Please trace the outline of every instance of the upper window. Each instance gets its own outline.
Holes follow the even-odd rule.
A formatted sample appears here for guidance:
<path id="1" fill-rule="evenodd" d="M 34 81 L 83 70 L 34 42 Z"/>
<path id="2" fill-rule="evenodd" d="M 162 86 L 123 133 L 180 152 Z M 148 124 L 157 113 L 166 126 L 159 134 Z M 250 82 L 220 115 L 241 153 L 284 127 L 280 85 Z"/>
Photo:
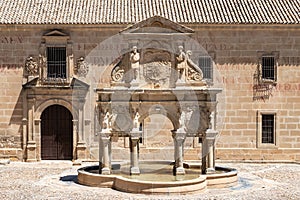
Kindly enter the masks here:
<path id="1" fill-rule="evenodd" d="M 43 36 L 43 40 L 41 45 L 40 52 L 42 60 L 42 71 L 41 76 L 42 84 L 51 84 L 60 85 L 69 84 L 69 79 L 72 75 L 73 63 L 72 46 L 69 41 L 70 37 L 66 34 L 58 30 L 54 30 L 47 33 Z"/>
<path id="2" fill-rule="evenodd" d="M 66 79 L 67 75 L 66 77 L 66 47 L 47 47 L 47 78 L 52 78 L 54 79 L 59 78 Z"/>
<path id="3" fill-rule="evenodd" d="M 263 56 L 262 59 L 262 79 L 267 79 L 275 81 L 276 80 L 275 75 L 276 75 L 275 68 L 275 57 L 273 56 Z"/>
<path id="4" fill-rule="evenodd" d="M 203 73 L 203 78 L 206 79 L 212 79 L 212 60 L 210 56 L 203 56 L 199 58 L 199 66 Z"/>
<path id="5" fill-rule="evenodd" d="M 279 52 L 277 51 L 273 51 L 275 52 L 258 52 L 259 63 L 258 68 L 256 74 L 258 76 L 256 76 L 258 83 L 264 83 L 262 82 L 268 83 L 266 82 L 275 83 L 277 80 L 277 64 L 279 57 Z"/>

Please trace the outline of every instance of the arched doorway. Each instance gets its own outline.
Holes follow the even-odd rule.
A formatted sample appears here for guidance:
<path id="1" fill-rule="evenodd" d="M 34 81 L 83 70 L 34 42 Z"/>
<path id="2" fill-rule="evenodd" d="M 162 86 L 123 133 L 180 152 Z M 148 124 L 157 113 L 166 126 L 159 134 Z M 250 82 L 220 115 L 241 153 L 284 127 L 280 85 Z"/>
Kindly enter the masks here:
<path id="1" fill-rule="evenodd" d="M 41 116 L 41 160 L 72 160 L 73 156 L 73 128 L 72 121 L 73 117 L 70 111 L 64 107 L 59 105 L 53 105 L 46 108 L 43 112 Z"/>

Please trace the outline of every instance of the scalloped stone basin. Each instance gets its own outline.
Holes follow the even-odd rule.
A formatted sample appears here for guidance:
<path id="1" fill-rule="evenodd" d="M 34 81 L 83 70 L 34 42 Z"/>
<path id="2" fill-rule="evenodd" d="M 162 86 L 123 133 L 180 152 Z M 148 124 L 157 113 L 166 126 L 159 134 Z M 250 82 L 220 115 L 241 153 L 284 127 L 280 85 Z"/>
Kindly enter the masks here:
<path id="1" fill-rule="evenodd" d="M 169 193 L 180 194 L 195 193 L 203 191 L 207 188 L 217 188 L 231 186 L 237 184 L 237 171 L 234 169 L 220 167 L 216 167 L 216 173 L 205 175 L 200 175 L 200 165 L 190 165 L 186 164 L 186 175 L 178 176 L 173 176 L 172 171 L 172 163 L 164 161 L 143 161 L 140 165 L 141 174 L 137 176 L 129 176 L 129 164 L 113 165 L 112 175 L 104 175 L 98 174 L 99 166 L 90 166 L 78 169 L 78 182 L 84 185 L 98 187 L 106 187 L 125 192 L 136 193 L 161 194 L 171 194 Z"/>

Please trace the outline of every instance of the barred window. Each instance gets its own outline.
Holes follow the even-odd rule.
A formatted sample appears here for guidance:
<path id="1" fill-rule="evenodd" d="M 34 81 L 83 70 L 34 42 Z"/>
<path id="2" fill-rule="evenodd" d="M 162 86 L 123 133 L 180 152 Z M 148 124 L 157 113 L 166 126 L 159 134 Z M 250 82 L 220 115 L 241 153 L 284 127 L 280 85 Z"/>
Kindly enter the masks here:
<path id="1" fill-rule="evenodd" d="M 207 56 L 204 56 L 199 58 L 199 66 L 203 73 L 203 78 L 206 79 L 212 79 L 212 62 L 211 57 Z"/>
<path id="2" fill-rule="evenodd" d="M 274 56 L 263 56 L 262 59 L 262 78 L 264 79 L 275 80 L 276 75 L 275 66 L 275 60 Z"/>
<path id="3" fill-rule="evenodd" d="M 47 78 L 55 78 L 53 79 L 59 78 L 66 79 L 66 47 L 47 47 Z"/>
<path id="4" fill-rule="evenodd" d="M 269 143 L 274 144 L 275 139 L 274 136 L 275 125 L 274 116 L 273 114 L 263 114 L 262 117 L 262 143 Z"/>

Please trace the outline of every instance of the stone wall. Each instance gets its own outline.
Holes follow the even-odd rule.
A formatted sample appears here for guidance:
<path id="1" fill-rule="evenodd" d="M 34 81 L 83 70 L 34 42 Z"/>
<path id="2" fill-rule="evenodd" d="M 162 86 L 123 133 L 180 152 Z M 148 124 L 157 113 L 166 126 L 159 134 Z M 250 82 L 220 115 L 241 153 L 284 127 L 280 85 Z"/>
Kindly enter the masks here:
<path id="1" fill-rule="evenodd" d="M 219 117 L 224 119 L 219 127 L 220 135 L 217 141 L 217 150 L 216 155 L 218 159 L 239 160 L 295 160 L 299 161 L 300 151 L 300 134 L 299 130 L 300 126 L 300 84 L 299 80 L 300 74 L 300 45 L 299 29 L 272 26 L 263 28 L 250 26 L 247 28 L 238 28 L 234 27 L 218 28 L 199 28 L 196 39 L 209 51 L 215 51 L 216 55 L 215 64 L 215 69 L 219 74 L 215 81 L 222 84 L 224 89 L 220 96 Z M 269 97 L 264 99 L 255 97 L 259 96 L 253 88 L 255 84 L 254 75 L 257 69 L 259 57 L 259 52 L 265 52 L 267 53 L 279 51 L 279 55 L 277 73 L 277 83 L 271 86 L 269 93 Z M 258 130 L 262 124 L 259 121 L 259 116 L 261 112 L 271 112 L 276 114 L 276 131 L 275 135 L 276 144 L 271 147 L 262 147 L 258 142 Z"/>
<path id="2" fill-rule="evenodd" d="M 216 142 L 217 146 L 216 158 L 220 159 L 235 160 L 279 160 L 300 161 L 300 84 L 299 80 L 300 74 L 300 29 L 292 25 L 276 26 L 269 25 L 264 27 L 248 25 L 225 26 L 209 25 L 187 25 L 196 31 L 193 37 L 197 43 L 214 56 L 214 77 L 215 85 L 223 88 L 223 93 L 218 95 L 219 100 L 218 115 L 218 128 L 220 134 Z M 109 69 L 107 72 L 107 64 L 112 62 L 110 53 L 122 49 L 122 41 L 114 43 L 104 41 L 117 33 L 125 27 L 117 26 L 70 26 L 66 27 L 62 26 L 2 26 L 0 33 L 0 148 L 0 157 L 8 157 L 18 160 L 23 160 L 25 151 L 24 138 L 22 127 L 23 109 L 22 87 L 23 81 L 23 68 L 25 61 L 28 56 L 38 57 L 41 40 L 43 35 L 50 30 L 59 29 L 63 32 L 69 34 L 75 62 L 80 56 L 87 57 L 100 43 L 105 44 L 100 52 L 105 52 L 97 62 L 100 67 L 96 69 L 101 73 L 105 71 L 105 78 L 98 80 L 97 74 L 89 75 L 81 80 L 93 86 L 87 96 L 84 131 L 87 148 L 87 159 L 98 160 L 98 137 L 95 132 L 94 108 L 96 97 L 93 91 L 94 85 L 103 86 L 108 86 L 109 76 Z M 277 82 L 272 88 L 267 99 L 254 99 L 253 85 L 255 84 L 253 77 L 257 68 L 259 51 L 270 52 L 279 51 Z M 272 147 L 260 147 L 257 141 L 259 124 L 257 120 L 259 112 L 276 112 L 276 145 Z M 145 140 L 146 144 L 142 144 L 140 148 L 144 155 L 153 153 L 156 147 L 160 148 L 166 144 L 173 144 L 171 134 L 167 133 L 166 138 L 155 138 L 155 141 L 163 141 L 167 143 L 158 145 L 153 141 Z M 196 137 L 186 142 L 188 147 L 185 151 L 185 159 L 198 160 L 201 146 Z M 114 142 L 118 147 L 114 149 L 116 159 L 129 156 L 129 150 L 125 149 L 126 153 L 122 157 L 126 141 L 120 138 Z M 198 47 L 190 46 L 186 50 L 192 49 L 195 61 L 198 55 Z M 165 151 L 172 154 L 173 149 Z M 148 126 L 156 126 L 152 122 Z M 144 156 L 146 160 L 149 156 Z"/>

